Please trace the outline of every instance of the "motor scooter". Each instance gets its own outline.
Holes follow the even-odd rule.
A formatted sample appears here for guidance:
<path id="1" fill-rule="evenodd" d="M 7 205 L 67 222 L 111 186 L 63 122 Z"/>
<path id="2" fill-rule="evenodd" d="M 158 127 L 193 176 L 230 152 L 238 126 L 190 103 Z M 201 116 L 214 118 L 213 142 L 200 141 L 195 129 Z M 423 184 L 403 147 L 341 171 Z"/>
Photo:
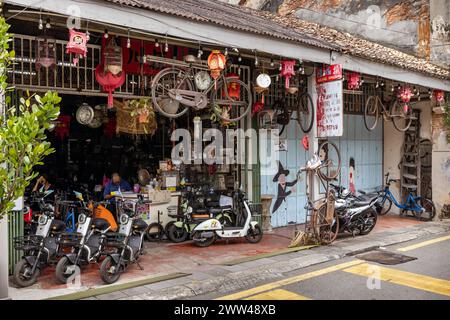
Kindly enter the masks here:
<path id="1" fill-rule="evenodd" d="M 236 190 L 233 195 L 233 210 L 236 216 L 236 226 L 230 226 L 224 225 L 217 219 L 210 219 L 201 223 L 194 228 L 192 237 L 195 244 L 200 247 L 207 247 L 214 243 L 219 238 L 227 239 L 232 238 L 244 238 L 251 243 L 257 243 L 262 240 L 263 232 L 261 227 L 257 221 L 252 221 L 252 214 L 247 201 L 245 193 L 241 190 Z"/>
<path id="2" fill-rule="evenodd" d="M 39 203 L 40 207 L 41 215 L 39 216 L 37 229 L 35 235 L 20 236 L 13 239 L 15 249 L 23 251 L 23 256 L 21 260 L 17 262 L 14 268 L 13 277 L 15 283 L 21 287 L 27 287 L 33 285 L 36 281 L 41 271 L 52 262 L 56 262 L 58 250 L 59 237 L 65 228 L 64 222 L 55 219 L 54 207 L 50 204 L 46 204 L 42 198 Z"/>

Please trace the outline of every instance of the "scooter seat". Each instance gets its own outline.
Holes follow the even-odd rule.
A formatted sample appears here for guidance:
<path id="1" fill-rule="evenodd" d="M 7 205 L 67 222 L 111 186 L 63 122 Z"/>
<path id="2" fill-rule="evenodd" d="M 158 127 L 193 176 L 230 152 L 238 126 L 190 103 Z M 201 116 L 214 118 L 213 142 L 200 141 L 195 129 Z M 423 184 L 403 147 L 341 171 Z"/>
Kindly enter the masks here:
<path id="1" fill-rule="evenodd" d="M 220 202 L 218 201 L 208 201 L 207 203 L 206 201 L 206 206 L 211 208 L 214 207 L 218 207 L 220 206 Z"/>
<path id="2" fill-rule="evenodd" d="M 358 207 L 360 207 L 370 205 L 370 203 L 376 199 L 377 199 L 378 196 L 366 197 L 368 196 L 362 198 L 358 198 L 358 200 L 353 203 L 353 206 Z"/>
<path id="3" fill-rule="evenodd" d="M 104 219 L 100 218 L 94 218 L 91 224 L 92 227 L 101 231 L 103 231 L 107 229 L 110 225 L 108 221 Z"/>
<path id="4" fill-rule="evenodd" d="M 64 222 L 60 220 L 53 220 L 51 224 L 51 230 L 54 232 L 61 232 L 65 230 L 66 226 Z"/>
<path id="5" fill-rule="evenodd" d="M 195 214 L 208 214 L 208 210 L 205 208 L 198 208 L 200 209 L 195 209 Z"/>
<path id="6" fill-rule="evenodd" d="M 147 229 L 148 227 L 147 223 L 144 220 L 140 219 L 135 219 L 133 222 L 133 229 L 141 232 Z"/>
<path id="7" fill-rule="evenodd" d="M 211 210 L 210 208 L 210 213 L 214 215 L 215 214 L 219 214 L 223 212 L 223 209 L 217 208 L 212 208 Z"/>

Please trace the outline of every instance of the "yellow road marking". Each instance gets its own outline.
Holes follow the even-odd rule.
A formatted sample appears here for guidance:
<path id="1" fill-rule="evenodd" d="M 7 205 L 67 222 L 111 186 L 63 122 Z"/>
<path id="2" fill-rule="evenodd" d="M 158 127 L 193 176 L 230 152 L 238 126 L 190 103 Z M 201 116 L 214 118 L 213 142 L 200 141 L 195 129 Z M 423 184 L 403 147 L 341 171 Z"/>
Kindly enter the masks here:
<path id="1" fill-rule="evenodd" d="M 244 299 L 247 300 L 261 300 L 259 301 L 266 300 L 311 300 L 308 298 L 289 291 L 281 289 L 277 289 L 275 290 L 274 290 L 259 294 L 246 298 Z"/>
<path id="2" fill-rule="evenodd" d="M 251 296 L 267 291 L 273 290 L 277 288 L 319 276 L 332 272 L 340 270 L 354 266 L 363 262 L 356 260 L 349 262 L 307 273 L 284 279 L 278 281 L 263 285 L 250 289 L 224 296 L 216 299 L 217 300 L 236 300 Z"/>
<path id="3" fill-rule="evenodd" d="M 442 237 L 422 242 L 412 245 L 397 249 L 398 251 L 405 252 L 410 251 L 423 247 L 437 243 L 448 240 L 450 240 L 450 235 L 448 236 Z"/>
<path id="4" fill-rule="evenodd" d="M 450 281 L 413 273 L 364 263 L 342 270 L 346 272 L 365 277 L 370 277 L 404 286 L 411 287 L 417 289 L 434 293 L 441 295 L 450 296 Z"/>

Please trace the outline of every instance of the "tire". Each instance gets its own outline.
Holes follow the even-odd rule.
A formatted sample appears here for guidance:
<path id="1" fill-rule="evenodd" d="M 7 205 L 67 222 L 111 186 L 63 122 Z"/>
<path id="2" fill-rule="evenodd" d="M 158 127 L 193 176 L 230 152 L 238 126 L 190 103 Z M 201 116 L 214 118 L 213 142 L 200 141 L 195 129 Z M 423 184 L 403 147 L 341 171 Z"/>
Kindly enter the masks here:
<path id="1" fill-rule="evenodd" d="M 29 278 L 25 278 L 23 275 L 25 270 L 33 268 L 32 267 L 32 265 L 28 263 L 25 259 L 21 259 L 23 260 L 18 261 L 15 266 L 14 268 L 13 277 L 15 283 L 20 287 L 27 287 L 32 285 L 36 283 L 40 272 L 39 268 L 36 268 L 35 272 Z"/>
<path id="2" fill-rule="evenodd" d="M 365 126 L 368 131 L 372 131 L 376 128 L 378 120 L 379 114 L 378 98 L 375 96 L 370 96 L 367 100 L 365 107 L 364 114 L 364 120 Z M 370 117 L 375 117 L 375 119 L 372 124 L 370 121 Z"/>
<path id="3" fill-rule="evenodd" d="M 378 217 L 376 212 L 373 211 L 375 210 L 368 210 L 370 211 L 366 212 L 363 218 L 368 219 L 366 218 L 371 218 L 374 220 L 373 225 L 365 229 L 361 230 L 360 231 L 360 235 L 366 235 L 370 233 L 374 228 L 377 222 L 377 217 Z"/>
<path id="4" fill-rule="evenodd" d="M 385 200 L 380 203 L 380 207 L 378 209 L 378 215 L 385 215 L 390 212 L 390 211 L 392 207 L 392 201 L 390 198 L 386 198 Z"/>
<path id="5" fill-rule="evenodd" d="M 297 106 L 297 120 L 301 129 L 305 133 L 309 133 L 313 126 L 315 113 L 314 112 L 314 106 L 313 101 L 311 97 L 308 93 L 303 93 L 299 95 L 299 100 Z M 305 117 L 311 117 L 309 119 Z"/>
<path id="6" fill-rule="evenodd" d="M 408 110 L 405 114 L 404 107 L 404 106 L 399 103 L 397 99 L 391 106 L 390 111 L 390 116 L 392 120 L 394 126 L 398 131 L 403 132 L 407 131 L 409 128 L 411 124 L 412 120 L 412 106 L 408 106 Z M 404 123 L 402 123 L 402 119 L 404 119 Z"/>
<path id="7" fill-rule="evenodd" d="M 311 226 L 315 235 L 316 239 L 320 241 L 321 244 L 327 245 L 332 243 L 337 238 L 339 231 L 339 218 L 336 210 L 333 215 L 333 224 L 327 225 L 325 221 L 326 209 L 326 205 L 324 204 L 318 210 L 314 210 L 311 220 Z"/>
<path id="8" fill-rule="evenodd" d="M 327 141 L 320 145 L 318 153 L 320 157 L 320 151 L 322 150 L 326 150 L 327 157 L 330 153 L 330 146 L 336 153 L 337 159 L 334 160 L 338 163 L 334 166 L 334 172 L 329 170 L 328 171 L 328 166 L 327 166 L 323 168 L 318 171 L 319 176 L 324 180 L 328 181 L 332 181 L 336 179 L 340 174 L 341 168 L 341 156 L 339 150 L 333 142 Z M 331 163 L 334 163 L 333 159 L 331 159 Z M 329 161 L 328 159 L 325 161 Z"/>
<path id="9" fill-rule="evenodd" d="M 212 237 L 208 238 L 201 238 L 201 231 L 197 231 L 199 232 L 194 233 L 193 237 L 195 245 L 199 247 L 208 247 L 214 243 L 216 239 L 216 236 L 214 232 L 214 235 Z M 197 239 L 199 240 L 196 240 Z"/>
<path id="10" fill-rule="evenodd" d="M 162 239 L 164 235 L 164 229 L 161 224 L 157 223 L 151 223 L 147 229 L 146 232 L 146 239 L 149 241 L 158 241 Z"/>
<path id="11" fill-rule="evenodd" d="M 100 267 L 100 276 L 103 281 L 108 284 L 111 284 L 116 282 L 120 277 L 122 270 L 117 270 L 118 268 L 121 269 L 120 268 L 114 261 L 111 256 L 107 256 L 103 261 Z M 111 274 L 110 270 L 113 266 L 115 268 L 115 272 Z"/>
<path id="12" fill-rule="evenodd" d="M 240 92 L 245 91 L 248 98 L 247 105 L 242 106 L 246 109 L 242 114 L 235 117 L 230 117 L 228 118 L 223 116 L 222 112 L 215 107 L 216 106 L 217 94 L 222 91 L 224 86 L 223 82 L 217 83 L 217 90 L 213 91 L 210 99 L 211 107 L 216 115 L 221 119 L 226 122 L 236 122 L 240 120 L 246 116 L 251 111 L 252 105 L 252 95 L 251 91 L 247 85 L 242 81 L 238 79 L 229 78 L 225 78 L 227 88 L 231 83 L 235 83 L 236 85 L 240 87 Z"/>
<path id="13" fill-rule="evenodd" d="M 169 240 L 175 243 L 180 243 L 186 241 L 189 235 L 188 231 L 183 227 L 181 228 L 177 227 L 175 224 L 170 224 L 167 228 L 167 236 Z"/>
<path id="14" fill-rule="evenodd" d="M 167 68 L 162 70 L 153 78 L 151 86 L 151 92 L 152 100 L 153 104 L 159 113 L 166 117 L 171 118 L 177 118 L 182 116 L 189 110 L 189 106 L 183 106 L 180 102 L 180 108 L 182 108 L 182 111 L 175 113 L 167 113 L 160 105 L 159 100 L 162 98 L 158 94 L 157 90 L 159 81 L 165 77 L 172 75 L 173 78 L 178 77 L 178 75 L 185 75 L 184 70 L 178 69 Z M 186 85 L 188 90 L 193 90 L 193 86 L 191 82 L 188 78 L 185 78 Z M 163 97 L 166 98 L 168 97 Z"/>
<path id="15" fill-rule="evenodd" d="M 426 210 L 425 211 L 421 213 L 416 213 L 416 215 L 420 220 L 425 221 L 431 221 L 435 218 L 436 214 L 436 209 L 434 204 L 432 200 L 424 198 L 422 198 L 417 201 L 418 206 L 419 205 Z"/>
<path id="16" fill-rule="evenodd" d="M 253 228 L 249 228 L 247 235 L 245 237 L 248 242 L 253 244 L 258 243 L 262 240 L 263 235 L 263 231 L 259 224 L 254 226 L 254 230 Z"/>
<path id="17" fill-rule="evenodd" d="M 64 256 L 58 262 L 55 269 L 55 274 L 56 278 L 59 282 L 63 284 L 67 284 L 67 282 L 68 278 L 72 276 L 74 274 L 67 275 L 65 272 L 67 267 L 72 264 L 68 258 Z"/>

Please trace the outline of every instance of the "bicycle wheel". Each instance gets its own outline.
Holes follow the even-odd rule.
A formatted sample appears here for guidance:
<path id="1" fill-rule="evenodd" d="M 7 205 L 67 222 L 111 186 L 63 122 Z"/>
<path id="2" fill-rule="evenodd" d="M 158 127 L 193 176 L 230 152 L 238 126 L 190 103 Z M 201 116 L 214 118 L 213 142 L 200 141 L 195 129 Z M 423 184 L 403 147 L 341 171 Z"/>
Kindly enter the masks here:
<path id="1" fill-rule="evenodd" d="M 250 112 L 252 104 L 252 94 L 249 88 L 245 83 L 238 79 L 232 78 L 224 78 L 218 81 L 217 85 L 217 89 L 212 91 L 210 100 L 213 111 L 219 118 L 226 122 L 236 122 L 242 119 Z M 234 93 L 239 92 L 239 97 L 234 95 L 230 95 L 228 90 L 233 88 Z"/>
<path id="2" fill-rule="evenodd" d="M 376 128 L 378 120 L 379 114 L 379 101 L 377 96 L 370 96 L 367 100 L 365 107 L 364 120 L 365 125 L 367 129 L 367 130 L 372 131 Z"/>
<path id="3" fill-rule="evenodd" d="M 299 96 L 297 106 L 297 120 L 299 124 L 301 129 L 304 133 L 308 133 L 311 131 L 314 121 L 314 106 L 312 98 L 308 93 L 301 93 Z"/>
<path id="4" fill-rule="evenodd" d="M 436 211 L 434 203 L 430 199 L 424 198 L 420 198 L 417 202 L 418 205 L 423 208 L 423 212 L 416 213 L 416 215 L 420 220 L 427 221 L 432 221 L 436 215 Z"/>
<path id="5" fill-rule="evenodd" d="M 189 107 L 182 104 L 180 102 L 173 99 L 169 96 L 169 90 L 175 89 L 188 90 L 193 90 L 193 85 L 183 70 L 174 68 L 168 68 L 160 71 L 153 79 L 151 87 L 152 102 L 158 112 L 167 117 L 172 118 L 177 118 L 183 115 L 188 111 Z"/>
<path id="6" fill-rule="evenodd" d="M 404 132 L 408 130 L 411 124 L 412 120 L 412 108 L 410 105 L 399 103 L 398 100 L 395 100 L 390 109 L 390 116 L 392 120 L 394 127 L 399 131 Z"/>
<path id="7" fill-rule="evenodd" d="M 291 114 L 285 103 L 281 100 L 278 100 L 274 103 L 273 108 L 276 112 L 275 117 L 276 122 L 281 128 L 279 131 L 279 136 L 281 136 L 284 132 L 291 119 Z"/>
<path id="8" fill-rule="evenodd" d="M 339 220 L 336 210 L 333 215 L 333 220 L 330 224 L 326 218 L 326 203 L 323 203 L 318 209 L 314 210 L 311 221 L 312 228 L 315 236 L 318 241 L 322 244 L 331 244 L 337 237 L 339 230 Z"/>
<path id="9" fill-rule="evenodd" d="M 322 164 L 318 172 L 318 174 L 322 179 L 327 181 L 331 181 L 335 179 L 339 176 L 341 168 L 341 158 L 340 153 L 336 145 L 333 142 L 327 141 L 320 145 L 319 149 L 318 154 L 322 162 Z"/>
<path id="10" fill-rule="evenodd" d="M 389 212 L 390 212 L 392 205 L 392 200 L 389 198 L 385 198 L 385 199 L 376 204 L 377 211 L 379 215 L 385 215 Z"/>

